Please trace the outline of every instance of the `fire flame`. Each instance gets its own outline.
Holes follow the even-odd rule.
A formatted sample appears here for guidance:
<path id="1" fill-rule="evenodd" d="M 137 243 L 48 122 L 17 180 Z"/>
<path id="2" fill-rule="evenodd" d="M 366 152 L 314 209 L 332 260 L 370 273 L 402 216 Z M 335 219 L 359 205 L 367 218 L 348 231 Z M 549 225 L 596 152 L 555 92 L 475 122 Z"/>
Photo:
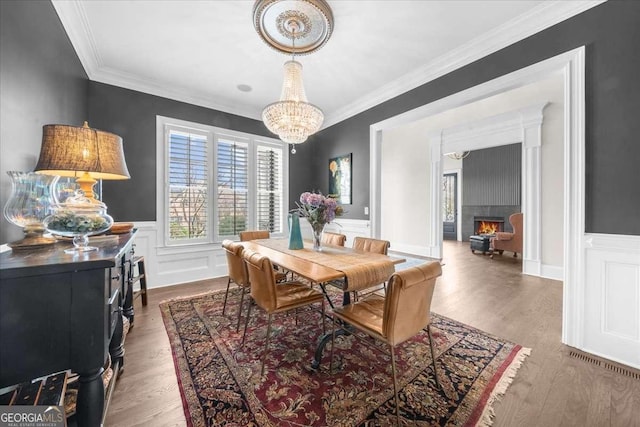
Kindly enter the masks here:
<path id="1" fill-rule="evenodd" d="M 498 223 L 494 222 L 489 222 L 481 221 L 478 228 L 478 234 L 495 234 L 498 230 Z"/>

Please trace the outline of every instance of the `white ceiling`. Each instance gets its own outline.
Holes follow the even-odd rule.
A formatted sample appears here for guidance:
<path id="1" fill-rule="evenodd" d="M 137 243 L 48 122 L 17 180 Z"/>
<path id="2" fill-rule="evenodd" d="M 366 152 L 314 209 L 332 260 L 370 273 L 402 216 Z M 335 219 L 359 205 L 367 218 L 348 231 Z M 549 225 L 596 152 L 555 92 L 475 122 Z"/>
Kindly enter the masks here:
<path id="1" fill-rule="evenodd" d="M 53 4 L 90 79 L 257 119 L 264 106 L 279 99 L 282 80 L 282 66 L 288 57 L 271 49 L 257 35 L 252 22 L 253 1 L 235 0 L 134 1 L 88 0 L 81 1 L 53 0 Z M 324 110 L 326 127 L 482 57 L 596 5 L 602 1 L 457 0 L 453 1 L 418 0 L 408 1 L 329 0 L 335 19 L 335 29 L 328 43 L 317 52 L 297 58 L 304 65 L 304 82 L 309 101 Z M 248 85 L 253 89 L 248 92 L 239 91 L 238 85 Z"/>

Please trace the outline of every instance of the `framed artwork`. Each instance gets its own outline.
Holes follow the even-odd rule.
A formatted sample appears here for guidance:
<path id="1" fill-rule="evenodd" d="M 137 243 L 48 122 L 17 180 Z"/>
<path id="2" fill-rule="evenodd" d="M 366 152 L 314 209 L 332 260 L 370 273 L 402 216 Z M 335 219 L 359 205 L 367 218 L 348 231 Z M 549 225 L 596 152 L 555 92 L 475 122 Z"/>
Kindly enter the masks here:
<path id="1" fill-rule="evenodd" d="M 334 198 L 341 204 L 352 204 L 352 155 L 350 152 L 349 154 L 329 159 L 329 196 Z"/>

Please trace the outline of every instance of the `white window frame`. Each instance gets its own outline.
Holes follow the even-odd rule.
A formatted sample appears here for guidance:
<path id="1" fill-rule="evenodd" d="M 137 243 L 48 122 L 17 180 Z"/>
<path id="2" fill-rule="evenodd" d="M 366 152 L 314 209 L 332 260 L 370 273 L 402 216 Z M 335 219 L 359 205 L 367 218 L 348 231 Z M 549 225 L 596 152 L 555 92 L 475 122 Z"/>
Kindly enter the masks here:
<path id="1" fill-rule="evenodd" d="M 249 191 L 247 225 L 247 229 L 257 229 L 257 207 L 256 158 L 258 145 L 267 146 L 281 149 L 283 154 L 282 159 L 282 195 L 281 218 L 287 218 L 289 203 L 288 197 L 289 167 L 288 145 L 277 139 L 181 120 L 163 116 L 156 116 L 156 134 L 157 142 L 156 171 L 157 183 L 156 187 L 157 195 L 156 217 L 158 222 L 158 230 L 162 230 L 162 236 L 158 236 L 158 243 L 164 247 L 184 247 L 208 244 L 219 244 L 222 239 L 231 238 L 236 240 L 239 236 L 228 236 L 220 237 L 218 232 L 217 185 L 217 163 L 216 158 L 219 139 L 231 139 L 247 143 L 249 147 L 248 177 L 249 181 L 248 190 Z M 168 134 L 171 129 L 206 135 L 208 143 L 207 158 L 209 171 L 208 178 L 207 237 L 199 239 L 187 239 L 176 241 L 170 240 L 168 211 L 169 193 L 169 143 Z M 283 237 L 286 233 L 286 221 L 282 226 L 282 230 L 278 233 L 272 233 L 272 237 Z"/>
<path id="2" fill-rule="evenodd" d="M 194 127 L 179 125 L 172 123 L 165 123 L 163 127 L 163 144 L 165 156 L 164 167 L 165 183 L 163 193 L 163 211 L 165 219 L 163 222 L 164 240 L 167 246 L 209 243 L 211 239 L 212 230 L 209 225 L 211 221 L 212 207 L 211 200 L 214 194 L 212 186 L 212 175 L 211 164 L 213 157 L 211 142 L 214 135 L 210 132 Z M 169 179 L 169 136 L 171 131 L 181 132 L 200 135 L 205 137 L 207 141 L 207 196 L 207 232 L 204 237 L 175 240 L 170 240 L 170 222 L 168 216 L 168 207 L 170 202 Z"/>

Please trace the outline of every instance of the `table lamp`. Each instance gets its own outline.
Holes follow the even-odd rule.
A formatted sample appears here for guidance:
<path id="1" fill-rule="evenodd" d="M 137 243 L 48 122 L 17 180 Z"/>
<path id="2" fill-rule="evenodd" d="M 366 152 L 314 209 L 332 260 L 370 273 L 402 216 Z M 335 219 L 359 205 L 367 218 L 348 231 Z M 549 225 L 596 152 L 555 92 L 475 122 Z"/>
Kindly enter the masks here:
<path id="1" fill-rule="evenodd" d="M 43 126 L 43 136 L 40 155 L 34 172 L 41 174 L 74 177 L 81 190 L 76 196 L 53 208 L 54 213 L 44 220 L 45 226 L 51 233 L 74 238 L 74 249 L 64 251 L 70 253 L 80 253 L 97 249 L 88 245 L 88 236 L 105 232 L 111 227 L 113 220 L 106 213 L 106 205 L 95 198 L 93 187 L 98 179 L 109 180 L 130 179 L 123 152 L 122 138 L 112 133 L 90 128 L 85 120 L 83 127 L 56 124 Z"/>
<path id="2" fill-rule="evenodd" d="M 98 202 L 95 198 L 93 187 L 98 179 L 111 180 L 121 180 L 130 178 L 123 152 L 122 138 L 112 133 L 90 128 L 85 120 L 83 127 L 56 124 L 43 126 L 43 136 L 40 155 L 35 169 L 36 173 L 52 175 L 75 177 L 85 196 L 93 202 Z"/>

